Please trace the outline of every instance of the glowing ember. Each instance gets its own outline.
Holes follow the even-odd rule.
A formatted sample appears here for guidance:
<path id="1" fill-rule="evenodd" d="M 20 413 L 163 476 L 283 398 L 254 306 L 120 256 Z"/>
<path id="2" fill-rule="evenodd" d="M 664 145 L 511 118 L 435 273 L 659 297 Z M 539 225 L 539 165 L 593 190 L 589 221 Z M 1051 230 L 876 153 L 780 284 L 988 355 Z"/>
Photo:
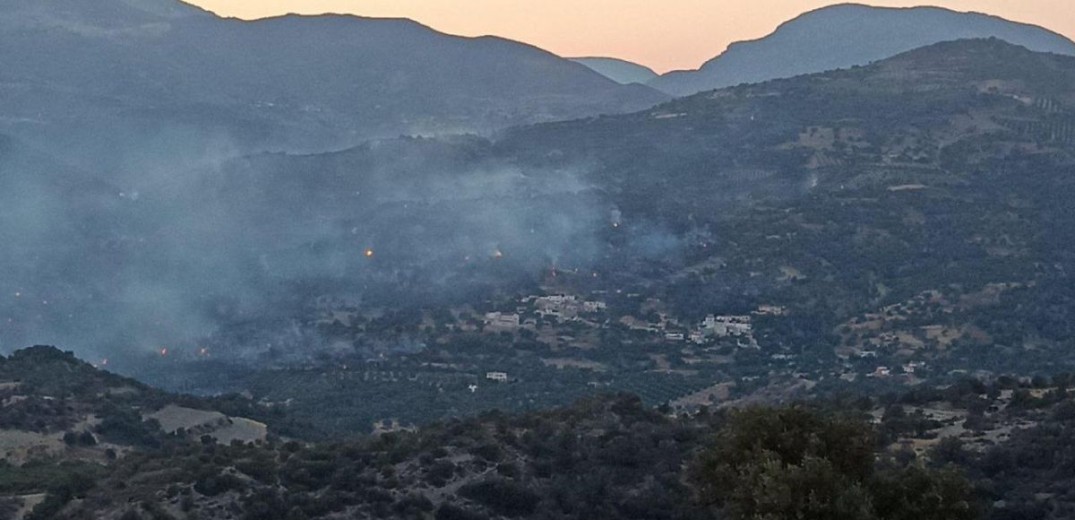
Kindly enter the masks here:
<path id="1" fill-rule="evenodd" d="M 502 259 L 504 256 L 503 252 L 499 250 L 496 250 L 494 253 L 494 258 L 497 259 Z"/>
<path id="2" fill-rule="evenodd" d="M 167 356 L 169 352 L 169 349 L 167 348 L 161 348 L 159 352 L 162 357 Z"/>
<path id="3" fill-rule="evenodd" d="M 364 253 L 364 256 L 367 258 L 372 258 L 374 255 L 374 251 L 371 249 L 366 249 Z"/>

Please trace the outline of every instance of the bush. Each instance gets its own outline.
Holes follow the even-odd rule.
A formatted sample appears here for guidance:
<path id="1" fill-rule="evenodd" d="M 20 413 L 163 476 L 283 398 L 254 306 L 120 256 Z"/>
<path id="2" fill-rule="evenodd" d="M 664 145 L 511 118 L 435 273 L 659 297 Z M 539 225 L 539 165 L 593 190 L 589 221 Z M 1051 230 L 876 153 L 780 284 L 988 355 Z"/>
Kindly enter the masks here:
<path id="1" fill-rule="evenodd" d="M 498 479 L 466 484 L 458 492 L 462 496 L 483 504 L 500 514 L 508 516 L 522 516 L 532 514 L 540 501 L 540 497 L 528 489 L 508 481 Z"/>
<path id="2" fill-rule="evenodd" d="M 800 408 L 771 409 L 756 408 L 735 413 L 728 424 L 719 434 L 714 446 L 702 454 L 691 470 L 691 478 L 706 503 L 723 509 L 725 517 L 733 520 L 774 519 L 827 520 L 968 520 L 978 517 L 970 485 L 962 476 L 949 472 L 933 472 L 915 467 L 878 474 L 874 471 L 876 433 L 862 421 L 826 416 Z"/>
<path id="3" fill-rule="evenodd" d="M 435 516 L 435 520 L 487 520 L 487 516 L 460 508 L 456 506 L 446 503 L 437 509 Z"/>

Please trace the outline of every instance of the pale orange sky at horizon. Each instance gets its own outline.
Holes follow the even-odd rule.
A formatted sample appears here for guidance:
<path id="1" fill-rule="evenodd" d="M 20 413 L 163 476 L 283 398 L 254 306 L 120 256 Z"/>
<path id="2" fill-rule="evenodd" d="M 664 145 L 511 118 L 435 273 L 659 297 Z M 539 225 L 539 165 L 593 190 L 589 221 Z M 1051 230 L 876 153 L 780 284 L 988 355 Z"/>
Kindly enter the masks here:
<path id="1" fill-rule="evenodd" d="M 305 14 L 342 13 L 373 17 L 393 17 L 410 18 L 446 33 L 467 36 L 495 35 L 531 44 L 563 56 L 607 56 L 625 59 L 649 66 L 659 72 L 678 69 L 693 69 L 723 51 L 730 43 L 762 37 L 772 32 L 780 24 L 806 11 L 843 2 L 823 0 L 532 0 L 525 2 L 517 0 L 187 0 L 220 15 L 253 19 L 292 13 Z M 1075 0 L 867 0 L 855 3 L 892 7 L 908 7 L 927 4 L 956 10 L 988 13 L 1015 21 L 1039 25 L 1075 40 Z"/>

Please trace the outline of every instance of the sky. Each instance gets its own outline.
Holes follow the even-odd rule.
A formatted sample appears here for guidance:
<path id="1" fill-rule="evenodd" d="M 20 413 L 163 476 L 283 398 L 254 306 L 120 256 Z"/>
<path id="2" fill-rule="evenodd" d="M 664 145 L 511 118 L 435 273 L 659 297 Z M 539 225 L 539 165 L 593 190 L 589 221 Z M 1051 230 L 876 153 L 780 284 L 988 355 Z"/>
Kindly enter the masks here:
<path id="1" fill-rule="evenodd" d="M 607 56 L 625 59 L 649 66 L 659 72 L 681 69 L 693 69 L 720 53 L 732 42 L 760 38 L 770 33 L 780 24 L 806 11 L 840 2 L 828 0 L 352 0 L 187 0 L 220 15 L 251 19 L 294 13 L 308 14 L 343 13 L 375 17 L 399 17 L 413 19 L 446 33 L 468 36 L 495 35 L 535 45 L 565 57 L 588 56 Z M 1072 0 L 924 0 L 931 4 L 957 10 L 989 13 L 1013 20 L 1042 26 L 1075 39 L 1075 17 Z M 923 0 L 867 0 L 860 2 L 878 6 L 907 7 L 923 4 Z"/>

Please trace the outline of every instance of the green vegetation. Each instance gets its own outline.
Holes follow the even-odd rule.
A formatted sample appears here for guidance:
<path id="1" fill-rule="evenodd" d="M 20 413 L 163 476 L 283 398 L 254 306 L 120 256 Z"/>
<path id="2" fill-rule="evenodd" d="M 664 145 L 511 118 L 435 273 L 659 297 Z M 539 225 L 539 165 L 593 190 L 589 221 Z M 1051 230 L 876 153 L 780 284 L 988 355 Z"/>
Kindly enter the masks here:
<path id="1" fill-rule="evenodd" d="M 722 507 L 732 519 L 774 519 L 832 520 L 905 519 L 967 520 L 978 518 L 971 488 L 967 481 L 952 471 L 938 472 L 915 466 L 875 471 L 875 433 L 862 422 L 836 417 L 825 417 L 801 408 L 779 409 L 749 409 L 733 414 L 730 422 L 719 435 L 715 446 L 704 453 L 692 476 L 704 499 Z"/>
<path id="2" fill-rule="evenodd" d="M 35 511 L 35 518 L 93 518 L 128 511 L 182 511 L 185 518 L 208 516 L 223 502 L 235 504 L 233 512 L 246 519 L 318 518 L 334 514 L 383 518 L 581 518 L 696 520 L 716 518 L 722 508 L 736 518 L 802 519 L 825 518 L 977 518 L 970 486 L 955 470 L 935 471 L 912 463 L 900 465 L 882 451 L 876 432 L 860 418 L 795 407 L 670 418 L 644 406 L 638 398 L 622 395 L 584 400 L 569 408 L 515 416 L 493 413 L 475 419 L 447 421 L 410 433 L 391 433 L 345 443 L 304 445 L 292 442 L 221 446 L 211 442 L 174 443 L 165 451 L 136 453 L 120 459 L 94 481 L 81 481 L 49 491 L 49 499 Z"/>
<path id="3" fill-rule="evenodd" d="M 99 443 L 120 442 L 129 452 L 79 461 L 80 454 L 99 453 L 86 434 L 73 432 L 63 454 L 0 467 L 0 497 L 46 492 L 46 500 L 34 509 L 33 518 L 210 518 L 222 511 L 247 519 L 321 518 L 334 514 L 383 518 L 597 518 L 699 520 L 711 518 L 822 519 L 1060 519 L 1075 511 L 1075 500 L 1068 491 L 1075 478 L 1069 466 L 1075 408 L 1071 376 L 966 380 L 940 387 L 923 385 L 876 399 L 863 396 L 814 401 L 781 408 L 755 407 L 672 415 L 667 407 L 655 409 L 633 395 L 586 398 L 569 407 L 516 415 L 491 412 L 469 419 L 449 419 L 416 429 L 312 445 L 279 439 L 222 445 L 197 434 L 165 435 L 121 408 L 105 417 L 124 427 L 92 435 Z"/>
<path id="4" fill-rule="evenodd" d="M 0 495 L 22 495 L 48 491 L 58 484 L 65 484 L 84 490 L 84 482 L 97 478 L 106 474 L 106 469 L 102 466 L 97 464 L 77 461 L 65 461 L 35 460 L 19 466 L 14 466 L 6 461 L 0 461 Z"/>

